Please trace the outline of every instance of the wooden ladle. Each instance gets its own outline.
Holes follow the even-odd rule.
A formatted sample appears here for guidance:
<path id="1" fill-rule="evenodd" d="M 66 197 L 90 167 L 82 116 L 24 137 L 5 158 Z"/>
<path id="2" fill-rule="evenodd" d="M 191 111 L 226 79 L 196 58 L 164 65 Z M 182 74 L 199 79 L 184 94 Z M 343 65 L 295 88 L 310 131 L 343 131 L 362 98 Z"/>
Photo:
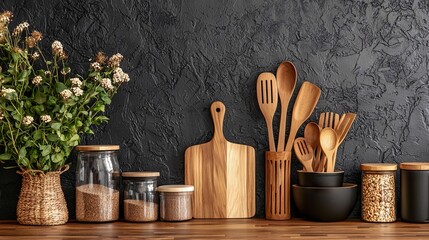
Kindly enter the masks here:
<path id="1" fill-rule="evenodd" d="M 271 152 L 276 152 L 275 142 L 273 134 L 273 130 L 272 125 L 274 115 L 277 107 L 278 101 L 278 95 L 277 82 L 274 74 L 268 72 L 264 72 L 259 75 L 257 81 L 257 97 L 259 106 L 262 113 L 265 119 L 268 131 L 269 144 L 269 148 Z"/>
<path id="2" fill-rule="evenodd" d="M 280 97 L 281 109 L 280 122 L 278 140 L 278 144 L 277 151 L 280 152 L 284 151 L 285 143 L 286 122 L 287 118 L 288 105 L 296 84 L 297 74 L 296 69 L 293 63 L 289 61 L 283 61 L 279 66 L 277 70 L 276 76 L 277 80 L 279 97 Z"/>
<path id="3" fill-rule="evenodd" d="M 320 146 L 327 158 L 327 168 L 326 172 L 333 172 L 334 170 L 335 164 L 334 155 L 338 145 L 338 138 L 335 130 L 329 127 L 322 129 L 320 133 Z"/>

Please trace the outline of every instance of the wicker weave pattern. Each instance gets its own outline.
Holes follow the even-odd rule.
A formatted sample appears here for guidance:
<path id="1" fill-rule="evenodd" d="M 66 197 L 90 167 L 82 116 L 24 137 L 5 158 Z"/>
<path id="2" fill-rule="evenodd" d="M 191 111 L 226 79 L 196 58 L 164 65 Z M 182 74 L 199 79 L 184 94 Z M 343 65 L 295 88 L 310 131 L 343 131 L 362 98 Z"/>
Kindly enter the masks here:
<path id="1" fill-rule="evenodd" d="M 19 172 L 23 177 L 22 186 L 17 207 L 17 219 L 20 224 L 29 225 L 58 225 L 65 224 L 68 220 L 68 212 L 66 203 L 61 186 L 60 175 L 69 168 L 67 167 L 64 171 L 50 172 L 45 174 L 40 171 L 31 171 Z"/>

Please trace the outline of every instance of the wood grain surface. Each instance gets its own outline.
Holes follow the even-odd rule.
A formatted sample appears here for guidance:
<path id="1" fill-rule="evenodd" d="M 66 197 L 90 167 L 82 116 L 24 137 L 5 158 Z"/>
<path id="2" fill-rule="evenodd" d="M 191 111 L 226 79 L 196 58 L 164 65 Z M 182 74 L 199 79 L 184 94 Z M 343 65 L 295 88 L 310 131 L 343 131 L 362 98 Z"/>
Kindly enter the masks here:
<path id="1" fill-rule="evenodd" d="M 120 222 L 97 224 L 87 224 L 72 222 L 65 225 L 44 227 L 19 225 L 14 221 L 0 221 L 0 239 L 30 239 L 34 240 L 45 239 L 148 239 L 178 240 L 187 239 L 286 239 L 429 239 L 429 224 L 415 224 L 399 222 L 384 224 L 362 222 L 358 220 L 349 220 L 344 222 L 326 223 L 311 222 L 298 219 L 287 221 L 273 221 L 261 219 L 213 219 L 207 220 L 195 219 L 187 222 L 168 222 L 136 223 Z"/>
<path id="2" fill-rule="evenodd" d="M 185 184 L 195 186 L 195 191 L 193 197 L 193 218 L 244 218 L 253 217 L 256 211 L 255 180 L 255 151 L 253 147 L 241 144 L 232 143 L 226 140 L 223 134 L 223 122 L 226 109 L 224 104 L 218 101 L 211 104 L 211 112 L 214 124 L 214 136 L 210 142 L 189 147 L 185 153 Z"/>

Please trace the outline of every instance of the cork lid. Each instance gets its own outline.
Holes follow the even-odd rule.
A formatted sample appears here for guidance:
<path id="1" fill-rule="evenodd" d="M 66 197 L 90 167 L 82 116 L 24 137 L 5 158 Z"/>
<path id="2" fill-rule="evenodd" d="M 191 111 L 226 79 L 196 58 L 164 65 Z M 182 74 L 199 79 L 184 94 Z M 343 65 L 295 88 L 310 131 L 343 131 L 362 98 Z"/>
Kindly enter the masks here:
<path id="1" fill-rule="evenodd" d="M 371 171 L 396 171 L 397 169 L 397 164 L 383 163 L 363 163 L 365 164 L 361 164 L 360 169 L 364 171 L 368 170 Z"/>
<path id="2" fill-rule="evenodd" d="M 162 185 L 164 186 L 159 186 L 157 189 L 158 192 L 193 192 L 194 190 L 194 186 L 190 185 Z"/>
<path id="3" fill-rule="evenodd" d="M 80 145 L 75 147 L 75 149 L 78 151 L 108 151 L 119 150 L 120 148 L 120 146 L 118 145 Z"/>
<path id="4" fill-rule="evenodd" d="M 418 171 L 429 170 L 429 162 L 408 162 L 406 163 L 401 163 L 400 165 L 400 169 L 407 170 L 413 170 Z"/>
<path id="5" fill-rule="evenodd" d="M 122 175 L 122 177 L 127 178 L 152 178 L 159 177 L 160 175 L 160 173 L 158 172 L 123 172 Z"/>

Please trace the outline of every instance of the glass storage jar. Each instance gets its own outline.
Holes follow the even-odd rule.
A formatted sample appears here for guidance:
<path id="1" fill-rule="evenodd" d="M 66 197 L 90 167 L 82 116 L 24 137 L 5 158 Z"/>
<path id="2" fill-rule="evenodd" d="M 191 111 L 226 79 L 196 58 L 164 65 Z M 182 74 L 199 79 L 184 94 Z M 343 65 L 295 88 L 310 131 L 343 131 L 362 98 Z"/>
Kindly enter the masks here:
<path id="1" fill-rule="evenodd" d="M 122 172 L 122 179 L 125 185 L 124 192 L 124 219 L 128 221 L 135 222 L 145 222 L 156 221 L 158 218 L 158 198 L 156 193 L 157 181 L 158 177 L 160 176 L 160 172 Z"/>
<path id="2" fill-rule="evenodd" d="M 84 145 L 75 147 L 78 152 L 78 160 L 76 170 L 76 220 L 86 222 L 105 222 L 118 220 L 119 216 L 119 193 L 120 171 L 117 153 L 119 149 L 119 145 Z"/>
<path id="3" fill-rule="evenodd" d="M 194 191 L 194 186 L 190 185 L 165 185 L 157 188 L 160 198 L 160 220 L 165 221 L 183 221 L 192 219 L 192 195 Z"/>
<path id="4" fill-rule="evenodd" d="M 371 163 L 361 164 L 362 176 L 362 220 L 369 222 L 392 222 L 396 221 L 396 212 L 395 189 L 395 176 L 397 168 L 397 164 Z"/>

